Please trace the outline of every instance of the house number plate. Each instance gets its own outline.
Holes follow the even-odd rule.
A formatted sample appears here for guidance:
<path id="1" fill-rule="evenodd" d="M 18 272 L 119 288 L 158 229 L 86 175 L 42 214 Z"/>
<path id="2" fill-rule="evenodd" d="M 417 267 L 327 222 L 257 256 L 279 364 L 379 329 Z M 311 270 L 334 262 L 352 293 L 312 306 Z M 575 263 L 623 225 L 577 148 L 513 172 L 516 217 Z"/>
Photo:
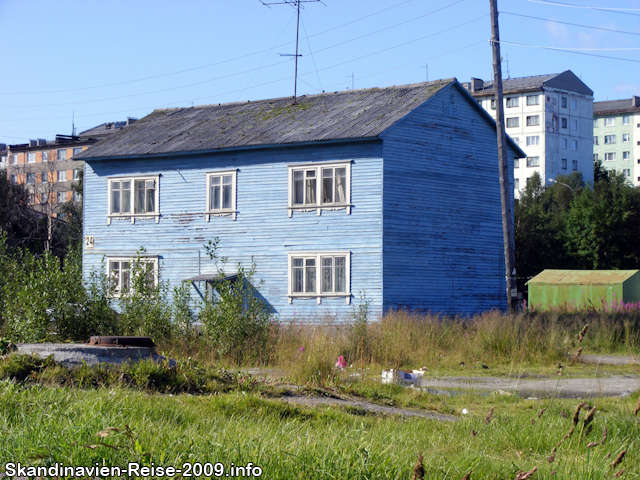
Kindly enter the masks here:
<path id="1" fill-rule="evenodd" d="M 85 248 L 89 249 L 93 249 L 94 245 L 94 236 L 86 236 L 84 237 L 85 241 Z"/>

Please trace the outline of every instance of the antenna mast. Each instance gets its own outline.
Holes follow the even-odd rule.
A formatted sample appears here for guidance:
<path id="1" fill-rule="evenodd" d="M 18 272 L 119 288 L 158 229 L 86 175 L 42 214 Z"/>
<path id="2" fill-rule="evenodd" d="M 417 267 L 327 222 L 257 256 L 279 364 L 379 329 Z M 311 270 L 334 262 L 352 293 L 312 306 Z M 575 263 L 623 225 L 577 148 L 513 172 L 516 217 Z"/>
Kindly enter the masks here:
<path id="1" fill-rule="evenodd" d="M 258 0 L 264 5 L 270 8 L 271 5 L 279 5 L 284 4 L 292 6 L 297 9 L 297 19 L 295 55 L 287 54 L 278 54 L 281 56 L 295 56 L 294 87 L 293 105 L 297 105 L 297 81 L 298 61 L 298 57 L 303 56 L 298 54 L 299 40 L 300 11 L 301 3 L 314 3 L 319 2 L 326 6 L 321 0 L 285 0 L 278 2 L 273 2 L 267 3 L 262 0 Z"/>

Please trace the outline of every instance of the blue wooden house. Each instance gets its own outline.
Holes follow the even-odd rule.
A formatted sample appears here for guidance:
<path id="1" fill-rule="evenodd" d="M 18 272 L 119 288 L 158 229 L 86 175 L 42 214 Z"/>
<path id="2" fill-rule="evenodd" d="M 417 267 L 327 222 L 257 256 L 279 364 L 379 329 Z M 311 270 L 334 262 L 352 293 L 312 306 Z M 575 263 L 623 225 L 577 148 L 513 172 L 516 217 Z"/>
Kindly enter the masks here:
<path id="1" fill-rule="evenodd" d="M 216 264 L 205 254 L 204 243 L 219 238 L 218 254 L 228 258 L 226 273 L 255 259 L 261 294 L 284 320 L 307 322 L 349 319 L 354 304 L 365 292 L 373 313 L 379 315 L 391 309 L 406 309 L 449 314 L 469 314 L 506 305 L 497 144 L 494 121 L 454 78 L 412 85 L 336 92 L 300 97 L 295 105 L 291 98 L 158 110 L 77 156 L 86 162 L 84 177 L 84 276 L 93 269 L 106 268 L 118 290 L 126 290 L 132 258 L 142 246 L 146 257 L 173 286 L 190 280 L 194 297 L 205 291 L 205 284 L 217 274 Z M 509 159 L 525 156 L 513 142 L 507 142 Z"/>

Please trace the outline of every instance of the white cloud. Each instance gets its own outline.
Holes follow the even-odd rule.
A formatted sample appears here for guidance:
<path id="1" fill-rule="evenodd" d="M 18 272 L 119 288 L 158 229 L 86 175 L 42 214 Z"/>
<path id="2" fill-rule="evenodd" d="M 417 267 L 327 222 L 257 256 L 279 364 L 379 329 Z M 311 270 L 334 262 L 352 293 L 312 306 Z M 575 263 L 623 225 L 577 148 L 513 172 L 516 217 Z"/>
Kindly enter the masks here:
<path id="1" fill-rule="evenodd" d="M 632 95 L 640 96 L 640 84 L 617 84 L 612 87 L 612 91 L 616 93 Z"/>

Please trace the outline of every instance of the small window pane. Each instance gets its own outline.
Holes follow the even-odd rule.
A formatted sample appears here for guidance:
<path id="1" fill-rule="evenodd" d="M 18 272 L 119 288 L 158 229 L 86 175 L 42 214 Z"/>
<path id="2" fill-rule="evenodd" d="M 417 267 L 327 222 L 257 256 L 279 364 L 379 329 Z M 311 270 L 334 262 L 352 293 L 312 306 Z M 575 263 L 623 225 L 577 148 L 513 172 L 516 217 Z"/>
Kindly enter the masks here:
<path id="1" fill-rule="evenodd" d="M 322 184 L 322 203 L 333 203 L 333 197 L 334 191 L 333 184 L 333 180 L 334 168 L 326 168 L 322 170 L 322 177 L 323 175 Z"/>
<path id="2" fill-rule="evenodd" d="M 232 175 L 227 175 L 223 177 L 223 191 L 222 208 L 227 209 L 232 208 Z"/>
<path id="3" fill-rule="evenodd" d="M 305 204 L 316 204 L 316 174 L 315 170 L 307 170 L 305 174 L 306 178 L 306 184 L 305 192 L 306 196 L 305 200 Z"/>
<path id="4" fill-rule="evenodd" d="M 335 203 L 347 203 L 346 192 L 346 168 L 335 168 Z"/>
<path id="5" fill-rule="evenodd" d="M 131 181 L 122 181 L 122 205 L 121 213 L 131 213 Z"/>
<path id="6" fill-rule="evenodd" d="M 120 190 L 121 182 L 117 181 L 111 182 L 111 213 L 120 213 L 121 209 L 120 200 Z"/>
<path id="7" fill-rule="evenodd" d="M 333 292 L 333 257 L 322 257 L 322 292 L 324 293 Z"/>
<path id="8" fill-rule="evenodd" d="M 135 188 L 135 192 L 134 213 L 144 213 L 145 201 L 145 180 L 137 180 L 134 182 Z"/>
<path id="9" fill-rule="evenodd" d="M 294 171 L 293 174 L 294 189 L 293 196 L 293 204 L 304 204 L 304 171 Z"/>
<path id="10" fill-rule="evenodd" d="M 146 212 L 149 213 L 155 212 L 155 181 L 151 180 L 146 181 Z"/>
<path id="11" fill-rule="evenodd" d="M 315 259 L 305 259 L 305 282 L 306 286 L 305 291 L 307 293 L 316 293 L 316 263 Z"/>
<path id="12" fill-rule="evenodd" d="M 335 287 L 334 291 L 340 293 L 346 293 L 346 257 L 335 257 Z"/>

